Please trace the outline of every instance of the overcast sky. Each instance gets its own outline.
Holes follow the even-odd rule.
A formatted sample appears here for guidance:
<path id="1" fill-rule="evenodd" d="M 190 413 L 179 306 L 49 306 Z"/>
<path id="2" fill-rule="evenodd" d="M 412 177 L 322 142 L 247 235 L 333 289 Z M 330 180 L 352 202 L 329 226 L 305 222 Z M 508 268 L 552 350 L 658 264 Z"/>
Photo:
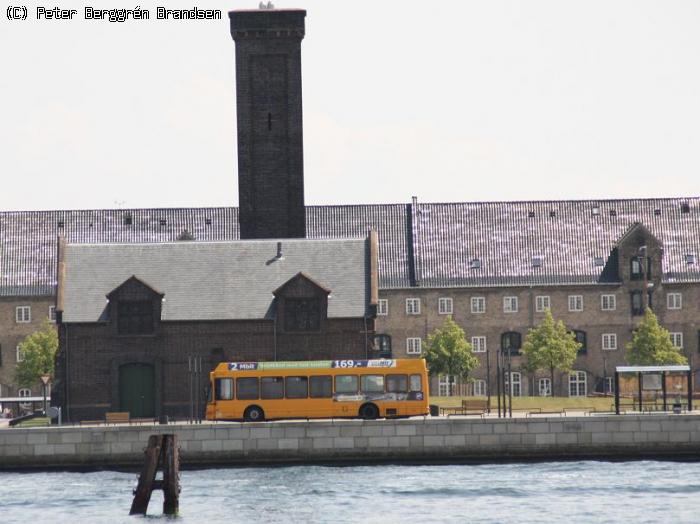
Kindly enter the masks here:
<path id="1" fill-rule="evenodd" d="M 278 0 L 275 6 L 306 8 L 306 37 L 302 44 L 305 177 L 306 204 L 407 202 L 413 194 L 425 202 L 685 196 L 700 195 L 700 2 L 694 0 L 514 1 Z M 3 4 L 0 39 L 3 57 L 0 73 L 0 210 L 238 205 L 237 176 L 234 47 L 229 31 L 228 9 L 257 7 L 257 2 L 167 1 L 166 7 L 215 7 L 223 10 L 221 21 L 155 21 L 156 2 L 142 1 L 138 5 L 151 11 L 151 20 L 120 23 L 83 20 L 83 3 L 56 1 L 57 6 L 79 9 L 76 21 L 8 21 Z M 137 3 L 98 2 L 99 7 L 135 7 Z"/>

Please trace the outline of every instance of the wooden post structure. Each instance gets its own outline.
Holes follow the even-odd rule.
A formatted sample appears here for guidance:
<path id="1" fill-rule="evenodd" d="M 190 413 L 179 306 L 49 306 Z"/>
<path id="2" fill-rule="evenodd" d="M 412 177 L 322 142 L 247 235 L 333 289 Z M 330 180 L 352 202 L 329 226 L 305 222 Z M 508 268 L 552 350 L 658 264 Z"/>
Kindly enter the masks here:
<path id="1" fill-rule="evenodd" d="M 168 515 L 177 515 L 179 508 L 179 449 L 177 445 L 177 436 L 173 434 L 150 435 L 146 450 L 144 464 L 139 479 L 137 487 L 134 491 L 134 497 L 129 515 L 145 515 L 153 490 L 160 489 L 164 491 L 163 514 Z M 157 471 L 162 467 L 163 480 L 156 480 Z"/>

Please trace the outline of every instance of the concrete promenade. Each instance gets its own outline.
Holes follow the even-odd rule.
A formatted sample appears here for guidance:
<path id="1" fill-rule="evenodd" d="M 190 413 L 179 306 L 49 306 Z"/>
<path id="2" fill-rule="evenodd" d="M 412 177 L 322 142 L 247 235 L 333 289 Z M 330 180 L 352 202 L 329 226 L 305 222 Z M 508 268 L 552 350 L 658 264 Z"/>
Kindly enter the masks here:
<path id="1" fill-rule="evenodd" d="M 75 426 L 24 429 L 0 428 L 0 469 L 90 467 L 136 467 L 141 465 L 148 437 L 155 433 L 174 433 L 178 435 L 183 466 L 226 465 L 249 465 L 266 463 L 418 461 L 476 461 L 667 457 L 700 459 L 700 414 L 661 414 L 649 415 L 628 414 L 619 416 L 548 416 L 507 419 L 468 417 L 424 417 L 402 420 L 331 420 L 248 423 L 205 423 L 200 425 L 178 424 L 163 425 Z"/>

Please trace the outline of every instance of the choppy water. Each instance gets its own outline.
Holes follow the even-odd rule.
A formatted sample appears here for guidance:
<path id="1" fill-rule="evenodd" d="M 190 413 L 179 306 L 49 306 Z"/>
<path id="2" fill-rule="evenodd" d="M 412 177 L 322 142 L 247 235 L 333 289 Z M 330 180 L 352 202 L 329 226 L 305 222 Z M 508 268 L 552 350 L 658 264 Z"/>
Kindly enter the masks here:
<path id="1" fill-rule="evenodd" d="M 700 523 L 700 463 L 642 461 L 618 463 L 586 461 L 524 464 L 425 466 L 364 466 L 342 467 L 303 466 L 270 468 L 215 469 L 181 472 L 180 522 L 360 522 L 364 523 L 489 522 L 653 522 Z M 106 471 L 102 472 L 0 473 L 0 523 L 77 522 L 140 522 L 144 517 L 127 517 L 137 474 Z M 162 495 L 154 493 L 147 520 L 161 519 Z"/>

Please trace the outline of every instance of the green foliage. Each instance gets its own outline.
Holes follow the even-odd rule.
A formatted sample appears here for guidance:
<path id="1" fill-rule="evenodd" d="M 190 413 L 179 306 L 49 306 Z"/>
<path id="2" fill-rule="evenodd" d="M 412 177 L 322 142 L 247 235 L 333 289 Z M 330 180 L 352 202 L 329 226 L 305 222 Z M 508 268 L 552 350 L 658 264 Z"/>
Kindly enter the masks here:
<path id="1" fill-rule="evenodd" d="M 36 384 L 40 379 L 41 375 L 45 374 L 49 374 L 53 376 L 55 356 L 58 348 L 58 338 L 55 326 L 50 321 L 45 320 L 40 329 L 29 335 L 20 344 L 20 350 L 23 354 L 24 360 L 18 363 L 15 374 L 15 380 L 18 386 L 23 387 L 30 387 Z"/>
<path id="2" fill-rule="evenodd" d="M 575 338 L 574 334 L 567 329 L 561 320 L 556 322 L 548 308 L 541 323 L 528 331 L 522 350 L 527 357 L 527 368 L 532 371 L 549 371 L 552 379 L 552 387 L 554 383 L 554 370 L 559 370 L 563 372 L 570 372 L 581 345 Z"/>
<path id="3" fill-rule="evenodd" d="M 428 345 L 425 356 L 431 374 L 441 375 L 445 374 L 454 375 L 465 379 L 470 372 L 480 364 L 479 359 L 473 355 L 471 345 L 466 339 L 464 330 L 457 325 L 449 315 L 441 328 L 437 328 L 428 338 Z"/>
<path id="4" fill-rule="evenodd" d="M 637 365 L 664 365 L 687 364 L 687 360 L 671 342 L 669 331 L 659 325 L 657 318 L 651 309 L 646 308 L 644 317 L 633 332 L 632 341 L 627 344 L 627 357 L 630 364 Z"/>

